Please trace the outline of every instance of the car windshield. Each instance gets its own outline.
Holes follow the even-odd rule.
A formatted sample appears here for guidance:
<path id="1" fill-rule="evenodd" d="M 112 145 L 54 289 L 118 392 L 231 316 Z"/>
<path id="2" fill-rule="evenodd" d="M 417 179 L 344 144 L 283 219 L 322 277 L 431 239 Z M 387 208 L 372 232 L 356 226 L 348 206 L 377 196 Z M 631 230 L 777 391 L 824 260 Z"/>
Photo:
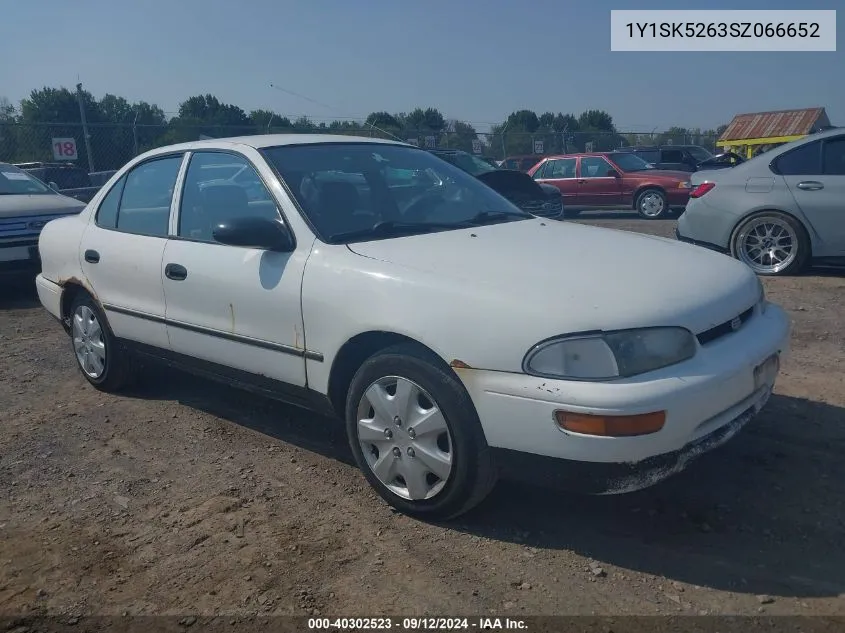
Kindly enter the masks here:
<path id="1" fill-rule="evenodd" d="M 0 164 L 0 195 L 31 195 L 56 194 L 50 188 L 26 172 L 12 165 Z"/>
<path id="2" fill-rule="evenodd" d="M 625 172 L 633 172 L 653 169 L 653 166 L 635 154 L 631 153 L 620 152 L 609 156 L 614 163 Z"/>
<path id="3" fill-rule="evenodd" d="M 262 152 L 285 182 L 320 238 L 329 243 L 343 243 L 378 239 L 534 218 L 464 171 L 424 150 L 406 146 L 374 143 L 319 143 L 311 145 L 292 145 L 267 148 Z"/>
<path id="4" fill-rule="evenodd" d="M 698 146 L 691 146 L 687 148 L 690 155 L 699 163 L 709 159 L 714 156 L 710 152 L 703 148 Z"/>
<path id="5" fill-rule="evenodd" d="M 484 173 L 497 170 L 498 169 L 485 161 L 471 154 L 459 152 L 454 153 L 442 153 L 436 154 L 441 158 L 462 169 L 473 176 L 478 176 Z"/>

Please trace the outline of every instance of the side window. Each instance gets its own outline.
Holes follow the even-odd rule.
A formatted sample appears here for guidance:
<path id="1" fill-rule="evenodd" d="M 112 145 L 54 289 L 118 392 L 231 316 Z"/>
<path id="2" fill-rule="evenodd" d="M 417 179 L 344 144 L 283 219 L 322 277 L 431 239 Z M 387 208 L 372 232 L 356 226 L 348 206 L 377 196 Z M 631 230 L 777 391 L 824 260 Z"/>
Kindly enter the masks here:
<path id="1" fill-rule="evenodd" d="M 118 212 L 121 198 L 126 180 L 125 175 L 110 189 L 100 204 L 96 217 L 96 224 L 102 228 L 113 229 L 117 229 L 117 224 Z"/>
<path id="2" fill-rule="evenodd" d="M 592 156 L 588 157 L 582 157 L 581 162 L 581 178 L 600 177 L 607 177 L 612 168 L 608 162 L 603 158 L 598 156 Z"/>
<path id="3" fill-rule="evenodd" d="M 783 175 L 817 175 L 821 174 L 821 144 L 818 140 L 801 146 L 786 153 L 779 157 L 775 164 L 776 170 Z"/>
<path id="4" fill-rule="evenodd" d="M 823 163 L 825 175 L 845 175 L 845 137 L 839 137 L 824 141 Z"/>
<path id="5" fill-rule="evenodd" d="M 541 164 L 535 172 L 534 171 L 533 178 L 536 180 L 542 179 L 544 177 L 543 174 L 547 168 L 553 161 L 548 161 Z"/>
<path id="6" fill-rule="evenodd" d="M 178 230 L 178 236 L 196 240 L 213 242 L 213 228 L 236 217 L 265 217 L 276 220 L 280 217 L 275 201 L 264 185 L 255 169 L 245 157 L 223 152 L 198 152 L 192 155 L 185 178 L 180 204 Z"/>
<path id="7" fill-rule="evenodd" d="M 551 166 L 546 168 L 546 178 L 564 179 L 575 177 L 575 172 L 576 158 L 569 158 L 567 159 L 558 159 L 553 161 Z"/>
<path id="8" fill-rule="evenodd" d="M 125 232 L 160 237 L 167 237 L 171 202 L 176 181 L 183 157 L 179 155 L 148 161 L 136 167 L 126 175 L 117 218 L 117 229 Z"/>
<path id="9" fill-rule="evenodd" d="M 647 150 L 634 153 L 646 162 L 652 164 L 660 162 L 660 152 L 656 150 Z"/>
<path id="10" fill-rule="evenodd" d="M 684 155 L 681 150 L 673 149 L 665 149 L 661 151 L 661 162 L 668 163 L 684 163 Z"/>

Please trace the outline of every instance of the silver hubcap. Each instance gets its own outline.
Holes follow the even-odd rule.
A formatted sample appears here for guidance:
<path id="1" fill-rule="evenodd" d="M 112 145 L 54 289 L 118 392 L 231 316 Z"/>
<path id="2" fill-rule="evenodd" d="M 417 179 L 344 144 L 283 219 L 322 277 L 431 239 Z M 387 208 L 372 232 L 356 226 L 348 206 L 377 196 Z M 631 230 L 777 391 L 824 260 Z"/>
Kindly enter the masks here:
<path id="1" fill-rule="evenodd" d="M 649 217 L 655 217 L 660 215 L 664 209 L 664 200 L 658 193 L 646 193 L 640 200 L 640 209 L 643 214 Z"/>
<path id="2" fill-rule="evenodd" d="M 106 354 L 106 348 L 102 328 L 95 314 L 88 306 L 83 305 L 78 307 L 74 313 L 72 321 L 72 329 L 73 343 L 77 360 L 81 368 L 87 376 L 97 380 L 102 374 L 105 368 Z"/>
<path id="3" fill-rule="evenodd" d="M 756 272 L 761 273 L 777 273 L 791 264 L 797 256 L 798 242 L 796 233 L 788 223 L 772 217 L 763 217 L 752 221 L 742 229 L 738 237 L 738 252 L 739 258 Z"/>
<path id="4" fill-rule="evenodd" d="M 423 388 L 406 378 L 392 376 L 379 379 L 367 388 L 358 406 L 358 440 L 365 459 L 373 474 L 391 491 L 402 498 L 414 501 L 433 498 L 442 490 L 451 475 L 453 464 L 452 440 L 444 417 L 436 402 Z"/>

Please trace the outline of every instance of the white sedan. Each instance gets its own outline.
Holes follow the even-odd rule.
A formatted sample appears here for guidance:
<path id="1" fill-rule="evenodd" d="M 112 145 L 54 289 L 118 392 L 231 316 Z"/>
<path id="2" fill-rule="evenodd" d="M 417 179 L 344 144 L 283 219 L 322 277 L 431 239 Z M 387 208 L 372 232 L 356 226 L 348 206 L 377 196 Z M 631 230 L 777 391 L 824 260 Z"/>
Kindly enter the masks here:
<path id="1" fill-rule="evenodd" d="M 596 493 L 618 493 L 645 487 L 683 468 L 692 458 L 730 438 L 767 402 L 788 344 L 789 324 L 783 309 L 766 301 L 760 282 L 747 266 L 722 255 L 666 239 L 537 218 L 525 213 L 473 177 L 428 152 L 402 143 L 343 136 L 278 135 L 209 140 L 160 148 L 137 157 L 112 177 L 79 216 L 50 221 L 41 233 L 38 291 L 42 305 L 66 327 L 82 375 L 99 390 L 120 390 L 137 372 L 136 357 L 152 358 L 345 419 L 351 448 L 369 483 L 394 507 L 416 516 L 454 517 L 482 501 L 502 471 L 525 477 L 557 480 L 572 489 Z M 221 179 L 219 165 L 243 165 L 238 179 Z"/>

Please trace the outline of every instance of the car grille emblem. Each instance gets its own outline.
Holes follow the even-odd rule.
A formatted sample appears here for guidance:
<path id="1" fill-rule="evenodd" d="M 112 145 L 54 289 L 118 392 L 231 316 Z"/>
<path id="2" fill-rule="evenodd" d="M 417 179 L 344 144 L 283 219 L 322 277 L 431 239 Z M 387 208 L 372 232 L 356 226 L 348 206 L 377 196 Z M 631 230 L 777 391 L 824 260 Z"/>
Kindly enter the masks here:
<path id="1" fill-rule="evenodd" d="M 742 325 L 742 321 L 740 317 L 738 316 L 731 320 L 730 324 L 732 331 L 737 331 L 740 327 Z"/>

